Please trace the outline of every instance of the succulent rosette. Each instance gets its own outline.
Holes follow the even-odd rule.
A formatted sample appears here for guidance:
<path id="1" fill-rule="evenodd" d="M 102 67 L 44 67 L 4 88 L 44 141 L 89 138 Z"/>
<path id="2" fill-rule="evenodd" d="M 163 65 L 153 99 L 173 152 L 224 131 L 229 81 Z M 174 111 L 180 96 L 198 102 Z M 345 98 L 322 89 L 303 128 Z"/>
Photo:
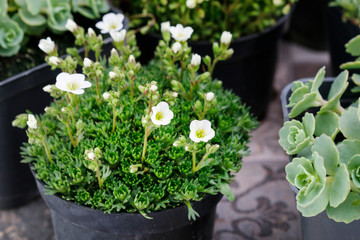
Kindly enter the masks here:
<path id="1" fill-rule="evenodd" d="M 5 17 L 0 17 L 0 56 L 10 56 L 18 52 L 20 48 L 20 43 L 22 42 L 24 34 L 23 30 L 20 27 L 17 22 L 14 21 L 9 18 Z"/>

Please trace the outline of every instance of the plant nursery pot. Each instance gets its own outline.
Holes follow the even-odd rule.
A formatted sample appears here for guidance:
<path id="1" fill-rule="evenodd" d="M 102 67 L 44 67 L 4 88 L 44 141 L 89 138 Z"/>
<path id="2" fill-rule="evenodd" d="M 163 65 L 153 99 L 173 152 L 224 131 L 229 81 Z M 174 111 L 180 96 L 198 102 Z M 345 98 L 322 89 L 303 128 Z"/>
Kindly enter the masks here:
<path id="1" fill-rule="evenodd" d="M 216 207 L 222 196 L 221 194 L 215 195 L 209 195 L 199 202 L 192 202 L 191 205 L 200 215 L 195 221 L 188 220 L 187 213 L 188 212 L 186 204 L 175 208 L 147 214 L 154 219 L 146 219 L 139 213 L 107 213 L 70 202 L 63 199 L 55 195 L 45 195 L 43 183 L 36 179 L 37 186 L 42 197 L 45 202 L 50 209 L 55 235 L 57 240 L 78 240 L 82 239 L 91 240 L 180 240 L 211 240 L 214 226 Z"/>
<path id="2" fill-rule="evenodd" d="M 345 45 L 348 41 L 360 33 L 360 28 L 354 24 L 349 21 L 344 22 L 342 18 L 342 13 L 340 8 L 336 7 L 326 7 L 326 26 L 328 41 L 330 55 L 331 61 L 332 72 L 334 76 L 337 76 L 342 70 L 338 67 L 345 62 L 353 61 L 357 58 L 352 56 L 346 52 Z M 355 73 L 360 73 L 360 70 L 350 70 L 350 72 Z"/>
<path id="3" fill-rule="evenodd" d="M 234 49 L 234 54 L 230 59 L 217 63 L 213 76 L 223 82 L 223 86 L 228 89 L 232 89 L 236 94 L 240 96 L 241 100 L 250 107 L 250 111 L 260 120 L 265 117 L 268 105 L 271 99 L 274 75 L 277 61 L 277 53 L 278 43 L 283 34 L 284 27 L 289 15 L 286 15 L 279 19 L 275 25 L 264 30 L 263 32 L 246 36 L 233 40 L 230 47 Z M 160 39 L 159 35 L 151 33 L 144 35 L 138 34 L 137 39 L 139 47 L 142 53 L 139 61 L 145 64 L 154 57 L 154 51 Z M 207 55 L 213 58 L 212 43 L 205 41 L 189 41 L 188 43 L 192 50 L 203 57 Z"/>
<path id="4" fill-rule="evenodd" d="M 325 211 L 313 217 L 305 217 L 301 216 L 301 222 L 302 240 L 309 240 L 352 240 L 359 239 L 360 233 L 359 220 L 346 224 L 342 222 L 336 222 L 328 217 Z M 292 109 L 285 106 L 290 102 L 288 100 L 291 95 L 292 82 L 282 90 L 281 97 L 281 101 L 284 118 L 284 122 L 290 120 L 288 115 L 291 110 Z M 349 106 L 354 100 L 358 99 L 359 95 L 351 92 L 352 84 L 348 84 L 350 85 L 344 93 L 340 103 L 344 106 Z M 319 91 L 323 96 L 327 96 L 327 95 L 330 90 L 331 85 L 335 78 L 329 78 L 325 78 L 324 83 L 320 87 Z M 296 195 L 298 191 L 296 187 L 290 184 L 290 186 Z M 300 79 L 305 82 L 313 78 L 308 78 L 306 79 Z M 291 162 L 292 158 L 293 157 L 289 157 Z"/>
<path id="5" fill-rule="evenodd" d="M 20 148 L 23 142 L 27 142 L 27 137 L 24 130 L 12 127 L 12 122 L 18 114 L 24 113 L 27 109 L 35 114 L 43 112 L 45 107 L 49 105 L 52 99 L 49 94 L 41 90 L 46 84 L 55 84 L 55 79 L 60 70 L 52 71 L 46 62 L 24 72 L 15 75 L 0 82 L 0 209 L 9 208 L 19 206 L 39 195 L 34 181 L 28 166 L 21 163 Z M 105 53 L 109 55 L 112 45 L 110 36 L 104 40 L 104 45 Z M 129 24 L 126 18 L 123 26 L 127 29 Z M 80 48 L 79 53 L 82 54 L 85 50 Z M 113 11 L 118 12 L 118 10 Z"/>

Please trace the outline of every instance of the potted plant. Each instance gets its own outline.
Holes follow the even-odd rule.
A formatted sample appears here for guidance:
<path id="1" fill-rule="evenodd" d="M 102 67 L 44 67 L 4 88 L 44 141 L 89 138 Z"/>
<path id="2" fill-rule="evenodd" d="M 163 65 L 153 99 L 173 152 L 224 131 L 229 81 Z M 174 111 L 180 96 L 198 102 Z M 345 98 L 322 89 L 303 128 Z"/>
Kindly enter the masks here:
<path id="1" fill-rule="evenodd" d="M 230 45 L 235 51 L 234 55 L 226 61 L 218 64 L 213 73 L 214 77 L 222 80 L 225 88 L 231 89 L 240 96 L 243 101 L 251 107 L 251 112 L 261 120 L 266 114 L 266 109 L 272 93 L 272 86 L 277 57 L 277 44 L 283 32 L 293 0 L 255 1 L 205 1 L 187 0 L 177 1 L 173 0 L 156 2 L 152 1 L 139 1 L 113 0 L 112 4 L 123 8 L 125 12 L 132 14 L 129 18 L 134 19 L 133 24 L 137 25 L 139 21 L 139 16 L 153 15 L 155 19 L 154 28 L 150 29 L 150 33 L 138 36 L 139 46 L 142 52 L 141 61 L 147 63 L 153 56 L 153 50 L 160 38 L 161 23 L 169 20 L 171 24 L 180 23 L 185 26 L 191 26 L 195 31 L 193 39 L 189 43 L 194 52 L 202 56 L 214 56 L 212 41 L 219 38 L 224 31 L 230 31 L 233 35 L 234 40 Z M 261 71 L 258 70 L 261 65 Z"/>
<path id="2" fill-rule="evenodd" d="M 297 81 L 286 87 L 282 93 L 282 100 L 285 122 L 279 133 L 279 143 L 287 153 L 291 156 L 290 161 L 285 168 L 287 179 L 296 193 L 297 208 L 305 218 L 301 219 L 303 239 L 355 239 L 360 233 L 357 222 L 360 218 L 359 210 L 360 190 L 358 171 L 359 167 L 360 125 L 359 110 L 359 74 L 353 74 L 352 79 L 356 87 L 348 90 L 348 70 L 344 71 L 334 78 L 324 80 L 325 68 L 321 68 L 313 80 Z M 347 50 L 354 55 L 359 56 L 360 35 L 347 44 Z M 357 61 L 344 64 L 342 68 L 353 68 L 360 63 Z"/>
<path id="3" fill-rule="evenodd" d="M 123 30 L 111 32 L 115 47 L 108 58 L 100 56 L 101 48 L 96 48 L 93 60 L 83 58 L 81 73 L 74 73 L 77 64 L 68 64 L 74 56 L 52 65 L 61 68 L 62 72 L 57 75 L 55 84 L 44 87 L 55 99 L 42 115 L 21 114 L 14 121 L 14 125 L 25 128 L 29 139 L 22 149 L 23 162 L 30 164 L 43 198 L 50 208 L 57 239 L 211 239 L 216 205 L 224 193 L 231 201 L 234 197 L 229 186 L 234 176 L 241 168 L 241 158 L 248 153 L 249 131 L 257 126 L 247 107 L 241 103 L 240 98 L 230 91 L 223 89 L 219 80 L 212 81 L 210 72 L 197 73 L 203 60 L 196 54 L 192 54 L 187 42 L 193 31 L 189 27 L 172 34 L 169 27 L 163 34 L 164 40 L 160 41 L 156 52 L 157 58 L 147 66 L 141 66 L 133 56 L 139 53 L 136 45 L 135 32 Z M 230 43 L 219 43 L 218 54 L 228 53 Z M 94 43 L 84 42 L 85 47 L 102 43 L 101 38 L 94 36 Z M 171 43 L 171 36 L 179 41 Z M 75 35 L 78 42 L 80 37 Z"/>
<path id="4" fill-rule="evenodd" d="M 332 71 L 334 75 L 338 75 L 341 71 L 339 67 L 342 63 L 355 60 L 352 56 L 345 51 L 344 45 L 351 39 L 357 35 L 360 34 L 360 30 L 359 26 L 360 22 L 360 14 L 358 10 L 358 4 L 356 1 L 346 0 L 333 0 L 328 2 L 329 5 L 326 9 L 326 18 L 327 34 L 330 53 L 331 61 Z"/>
<path id="5" fill-rule="evenodd" d="M 0 157 L 0 198 L 0 208 L 15 207 L 28 201 L 37 195 L 35 183 L 28 168 L 20 163 L 21 158 L 19 152 L 20 144 L 26 140 L 26 134 L 12 127 L 11 123 L 15 116 L 27 109 L 39 114 L 52 99 L 41 90 L 43 86 L 56 76 L 56 72 L 51 71 L 47 63 L 43 59 L 44 53 L 38 47 L 41 34 L 50 34 L 51 38 L 41 44 L 45 51 L 52 50 L 55 46 L 54 39 L 58 39 L 59 46 L 69 46 L 69 39 L 72 34 L 64 33 L 68 17 L 80 23 L 86 22 L 89 27 L 94 20 L 102 16 L 100 15 L 110 9 L 105 0 L 95 1 L 48 1 L 8 1 L 0 0 L 0 7 L 0 30 L 1 34 L 0 59 Z M 64 55 L 66 51 L 60 50 L 57 54 Z M 111 40 L 107 38 L 106 43 L 110 45 Z M 79 54 L 83 54 L 84 50 L 79 49 Z M 126 28 L 128 24 L 125 18 L 124 24 Z"/>

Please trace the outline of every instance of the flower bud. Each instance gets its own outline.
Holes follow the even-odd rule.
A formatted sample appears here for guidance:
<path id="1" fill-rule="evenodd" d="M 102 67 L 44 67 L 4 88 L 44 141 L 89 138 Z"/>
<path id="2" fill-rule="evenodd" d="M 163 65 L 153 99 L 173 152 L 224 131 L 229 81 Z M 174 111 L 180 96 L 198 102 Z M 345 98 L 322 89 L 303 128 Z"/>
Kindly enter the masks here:
<path id="1" fill-rule="evenodd" d="M 49 62 L 55 65 L 57 65 L 61 63 L 61 59 L 57 57 L 53 56 L 52 55 L 49 59 Z"/>
<path id="2" fill-rule="evenodd" d="M 115 55 L 116 54 L 117 56 L 118 53 L 116 49 L 114 48 L 112 48 L 111 53 L 111 55 Z"/>
<path id="3" fill-rule="evenodd" d="M 86 66 L 87 68 L 91 67 L 91 66 L 93 62 L 88 58 L 84 58 L 83 64 L 85 68 Z"/>
<path id="4" fill-rule="evenodd" d="M 102 93 L 104 94 L 102 95 L 104 99 L 104 100 L 108 100 L 111 96 L 109 92 L 104 92 L 106 93 Z"/>
<path id="5" fill-rule="evenodd" d="M 94 161 L 96 158 L 96 156 L 94 152 L 89 152 L 87 155 L 88 159 L 92 161 Z"/>
<path id="6" fill-rule="evenodd" d="M 172 51 L 176 54 L 180 51 L 182 46 L 181 45 L 179 42 L 175 42 L 172 47 Z"/>
<path id="7" fill-rule="evenodd" d="M 162 22 L 161 25 L 161 32 L 164 33 L 171 31 L 170 30 L 170 22 L 168 21 L 164 22 Z"/>
<path id="8" fill-rule="evenodd" d="M 135 63 L 135 57 L 132 55 L 130 55 L 128 59 L 128 62 L 131 63 Z"/>
<path id="9" fill-rule="evenodd" d="M 96 36 L 96 35 L 95 31 L 91 28 L 88 28 L 88 35 L 91 36 Z"/>
<path id="10" fill-rule="evenodd" d="M 39 48 L 43 51 L 48 54 L 55 50 L 55 43 L 50 39 L 52 38 L 48 37 L 45 39 L 41 39 L 38 45 Z"/>
<path id="11" fill-rule="evenodd" d="M 152 91 L 152 93 L 156 91 L 157 91 L 158 87 L 155 85 L 151 85 L 149 89 L 151 93 Z"/>
<path id="12" fill-rule="evenodd" d="M 199 66 L 201 62 L 201 56 L 197 54 L 193 54 L 192 56 L 191 63 L 193 66 Z"/>
<path id="13" fill-rule="evenodd" d="M 74 32 L 76 30 L 77 26 L 77 25 L 72 19 L 68 19 L 65 26 L 67 30 L 68 29 L 70 32 Z"/>
<path id="14" fill-rule="evenodd" d="M 171 95 L 171 97 L 176 98 L 178 97 L 178 93 L 176 92 L 172 92 Z"/>
<path id="15" fill-rule="evenodd" d="M 187 0 L 186 2 L 186 6 L 191 9 L 195 8 L 196 4 L 196 0 Z"/>
<path id="16" fill-rule="evenodd" d="M 205 97 L 206 101 L 210 102 L 211 101 L 214 99 L 214 93 L 213 92 L 209 92 L 205 94 L 207 95 Z"/>
<path id="17" fill-rule="evenodd" d="M 224 31 L 221 36 L 221 40 L 220 38 L 221 43 L 226 45 L 230 43 L 232 38 L 232 34 L 230 32 L 226 31 Z"/>
<path id="18" fill-rule="evenodd" d="M 109 74 L 110 79 L 114 79 L 117 75 L 114 71 L 110 71 Z"/>
<path id="19" fill-rule="evenodd" d="M 126 30 L 124 29 L 119 32 L 115 31 L 111 31 L 110 34 L 110 35 L 113 40 L 113 41 L 118 42 L 123 42 L 125 40 L 126 34 Z"/>
<path id="20" fill-rule="evenodd" d="M 53 86 L 51 85 L 45 85 L 47 86 L 43 87 L 43 91 L 50 93 L 53 91 Z"/>
<path id="21" fill-rule="evenodd" d="M 37 121 L 34 115 L 30 114 L 28 115 L 28 119 L 27 123 L 28 127 L 33 129 L 37 129 Z"/>

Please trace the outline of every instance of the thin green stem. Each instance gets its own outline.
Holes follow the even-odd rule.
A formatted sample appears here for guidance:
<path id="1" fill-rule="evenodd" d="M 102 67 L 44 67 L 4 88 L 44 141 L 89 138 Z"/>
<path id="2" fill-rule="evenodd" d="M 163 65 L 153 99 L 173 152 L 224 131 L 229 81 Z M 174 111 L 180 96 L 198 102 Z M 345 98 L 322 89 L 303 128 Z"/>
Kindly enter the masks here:
<path id="1" fill-rule="evenodd" d="M 195 173 L 196 163 L 196 152 L 194 149 L 192 152 L 192 173 Z"/>
<path id="2" fill-rule="evenodd" d="M 194 172 L 193 173 L 199 170 L 201 164 L 206 158 L 207 160 L 208 155 L 209 157 L 210 152 L 207 152 L 196 166 Z"/>
<path id="3" fill-rule="evenodd" d="M 142 165 L 144 164 L 144 160 L 146 155 L 146 151 L 147 145 L 148 137 L 151 131 L 152 127 L 152 125 L 148 126 L 146 126 L 145 131 L 144 142 L 142 155 L 141 159 L 141 163 Z"/>
<path id="4" fill-rule="evenodd" d="M 42 140 L 43 145 L 47 156 L 50 163 L 51 165 L 53 161 L 52 160 L 51 153 L 46 142 L 45 137 L 43 137 Z"/>
<path id="5" fill-rule="evenodd" d="M 99 165 L 98 163 L 97 167 L 96 172 L 99 185 L 100 189 L 102 189 L 103 182 L 102 182 L 100 174 Z"/>
<path id="6" fill-rule="evenodd" d="M 116 107 L 117 106 L 113 105 L 113 122 L 112 133 L 116 132 L 115 131 L 116 121 Z"/>
<path id="7" fill-rule="evenodd" d="M 96 77 L 96 90 L 98 99 L 100 99 L 99 83 L 99 80 L 97 76 Z"/>
<path id="8" fill-rule="evenodd" d="M 69 122 L 69 118 L 68 116 L 66 123 L 68 134 L 72 144 L 74 147 L 78 144 L 77 143 L 74 139 L 71 132 L 71 128 Z"/>

